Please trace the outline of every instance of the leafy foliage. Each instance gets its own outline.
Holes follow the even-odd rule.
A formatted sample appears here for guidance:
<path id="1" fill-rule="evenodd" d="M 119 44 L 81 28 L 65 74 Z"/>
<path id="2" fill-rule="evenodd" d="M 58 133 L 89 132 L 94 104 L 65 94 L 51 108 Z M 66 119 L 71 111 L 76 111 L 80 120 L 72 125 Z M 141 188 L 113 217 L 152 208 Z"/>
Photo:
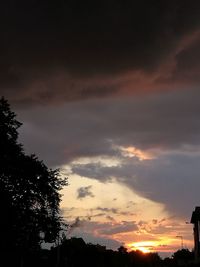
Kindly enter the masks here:
<path id="1" fill-rule="evenodd" d="M 173 260 L 177 262 L 182 261 L 186 263 L 187 262 L 189 262 L 193 260 L 194 258 L 194 253 L 190 251 L 187 249 L 183 249 L 176 251 L 172 256 L 173 259 L 175 259 Z"/>
<path id="2" fill-rule="evenodd" d="M 18 143 L 18 129 L 22 124 L 16 120 L 16 114 L 11 111 L 8 103 L 3 97 L 0 100 L 0 201 L 1 217 L 0 224 L 1 248 L 7 248 L 24 250 L 26 248 L 32 249 L 38 247 L 41 241 L 41 237 L 40 233 L 44 233 L 44 240 L 49 242 L 54 241 L 61 227 L 61 218 L 59 215 L 59 205 L 61 198 L 59 191 L 67 184 L 66 179 L 60 177 L 58 170 L 51 170 L 41 161 L 34 155 L 26 155 L 21 144 Z"/>

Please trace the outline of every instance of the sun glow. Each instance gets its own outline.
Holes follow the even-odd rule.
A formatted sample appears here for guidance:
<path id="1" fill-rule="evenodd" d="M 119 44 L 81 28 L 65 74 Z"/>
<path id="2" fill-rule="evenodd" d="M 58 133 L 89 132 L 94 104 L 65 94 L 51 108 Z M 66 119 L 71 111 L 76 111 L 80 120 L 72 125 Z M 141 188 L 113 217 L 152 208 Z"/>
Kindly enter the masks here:
<path id="1" fill-rule="evenodd" d="M 154 241 L 145 241 L 141 242 L 137 242 L 129 244 L 128 243 L 128 248 L 129 246 L 130 250 L 139 250 L 144 253 L 148 253 L 156 251 L 155 250 L 156 245 L 157 247 L 157 243 Z"/>

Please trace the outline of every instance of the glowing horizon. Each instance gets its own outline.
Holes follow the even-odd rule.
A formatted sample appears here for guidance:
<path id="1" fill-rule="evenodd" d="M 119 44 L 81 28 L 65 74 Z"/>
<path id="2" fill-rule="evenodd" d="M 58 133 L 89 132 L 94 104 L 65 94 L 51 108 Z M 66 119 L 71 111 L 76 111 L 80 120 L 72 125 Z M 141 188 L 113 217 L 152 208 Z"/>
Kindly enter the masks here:
<path id="1" fill-rule="evenodd" d="M 109 242 L 116 240 L 118 243 L 118 248 L 122 244 L 130 250 L 139 250 L 145 253 L 150 252 L 158 252 L 173 253 L 180 248 L 180 240 L 175 236 L 182 235 L 184 240 L 184 248 L 192 249 L 193 245 L 192 234 L 192 227 L 184 222 L 182 218 L 177 218 L 173 217 L 165 210 L 163 205 L 153 202 L 138 195 L 128 188 L 119 183 L 114 180 L 106 184 L 83 177 L 76 176 L 71 175 L 70 185 L 64 189 L 63 194 L 64 194 L 61 209 L 69 224 L 74 224 L 77 218 L 79 222 L 69 234 L 69 237 L 74 236 L 86 238 L 86 242 L 99 242 L 110 240 Z M 80 186 L 80 184 L 84 185 L 87 189 L 92 191 L 92 196 L 88 190 L 87 194 L 84 198 L 77 199 L 77 190 Z"/>

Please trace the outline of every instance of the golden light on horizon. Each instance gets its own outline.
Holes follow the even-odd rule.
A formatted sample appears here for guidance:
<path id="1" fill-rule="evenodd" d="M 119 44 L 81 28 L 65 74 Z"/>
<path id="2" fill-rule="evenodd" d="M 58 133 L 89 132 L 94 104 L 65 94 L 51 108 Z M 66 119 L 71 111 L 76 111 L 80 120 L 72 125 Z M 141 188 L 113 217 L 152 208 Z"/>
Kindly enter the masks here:
<path id="1" fill-rule="evenodd" d="M 180 248 L 180 239 L 176 238 L 177 234 L 184 236 L 184 246 L 192 248 L 193 242 L 190 237 L 190 233 L 192 232 L 180 218 L 172 217 L 163 204 L 152 201 L 141 196 L 123 184 L 120 183 L 114 178 L 105 184 L 97 180 L 70 174 L 70 183 L 68 187 L 64 188 L 62 192 L 63 196 L 61 207 L 64 216 L 68 217 L 68 222 L 75 222 L 78 216 L 82 222 L 77 228 L 73 230 L 73 235 L 78 237 L 83 236 L 84 238 L 88 236 L 87 242 L 94 242 L 93 239 L 99 241 L 102 237 L 106 240 L 116 240 L 122 243 L 127 247 L 129 251 L 139 250 L 143 253 L 155 252 L 156 253 L 172 253 Z M 78 198 L 77 192 L 80 187 L 90 187 L 92 195 L 85 196 L 84 199 Z M 102 164 L 112 166 L 118 162 L 114 162 L 103 160 Z M 86 163 L 91 161 L 84 159 Z M 113 249 L 112 245 L 107 247 Z M 93 238 L 90 240 L 90 235 Z"/>
<path id="2" fill-rule="evenodd" d="M 135 242 L 130 244 L 128 244 L 128 248 L 131 250 L 140 250 L 141 252 L 146 253 L 155 252 L 155 249 L 158 245 L 159 244 L 155 241 L 143 241 L 139 242 Z"/>

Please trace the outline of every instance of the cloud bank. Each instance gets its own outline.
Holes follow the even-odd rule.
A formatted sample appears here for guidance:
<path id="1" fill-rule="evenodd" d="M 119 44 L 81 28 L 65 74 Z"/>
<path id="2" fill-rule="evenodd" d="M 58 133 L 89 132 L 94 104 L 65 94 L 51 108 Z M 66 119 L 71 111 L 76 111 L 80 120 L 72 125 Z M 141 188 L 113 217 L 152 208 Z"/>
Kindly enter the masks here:
<path id="1" fill-rule="evenodd" d="M 100 1 L 96 3 L 77 1 L 52 2 L 46 1 L 19 1 L 12 0 L 1 2 L 0 10 L 1 20 L 1 35 L 3 41 L 0 45 L 0 92 L 17 105 L 56 104 L 61 102 L 103 97 L 167 89 L 199 85 L 199 64 L 198 59 L 200 40 L 199 29 L 200 25 L 199 18 L 200 4 L 198 0 L 191 1 L 190 3 L 186 0 L 169 2 L 149 0 L 120 2 L 112 1 Z"/>
<path id="2" fill-rule="evenodd" d="M 99 101 L 89 100 L 85 102 L 72 103 L 54 108 L 40 107 L 19 111 L 19 116 L 24 123 L 21 132 L 21 139 L 27 151 L 32 153 L 34 152 L 42 158 L 51 166 L 63 166 L 67 164 L 70 166 L 72 173 L 104 182 L 110 181 L 114 178 L 134 190 L 139 194 L 152 200 L 165 204 L 166 208 L 175 214 L 188 217 L 194 206 L 198 204 L 199 172 L 200 144 L 199 109 L 199 90 L 195 89 L 181 91 L 176 91 L 164 93 L 155 93 L 150 95 L 133 98 L 110 99 Z M 101 163 L 103 159 L 110 162 L 109 166 Z M 82 161 L 86 157 L 88 162 Z"/>

